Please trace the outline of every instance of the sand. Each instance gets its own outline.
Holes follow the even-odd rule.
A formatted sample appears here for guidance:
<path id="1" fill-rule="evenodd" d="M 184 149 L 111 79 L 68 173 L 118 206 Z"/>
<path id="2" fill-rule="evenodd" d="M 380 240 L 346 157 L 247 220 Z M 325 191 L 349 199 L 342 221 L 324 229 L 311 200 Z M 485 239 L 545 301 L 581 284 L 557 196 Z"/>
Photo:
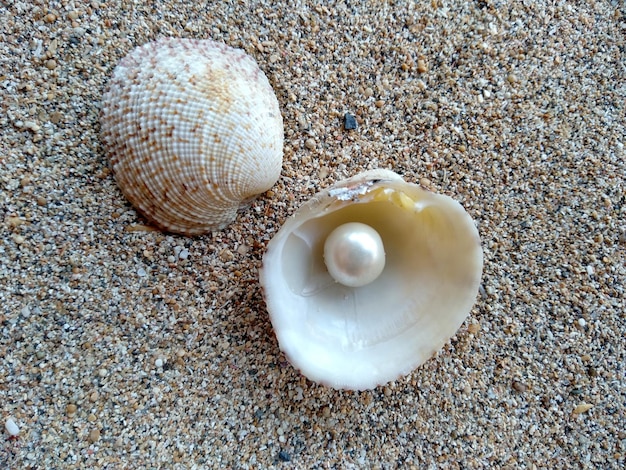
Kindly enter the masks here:
<path id="1" fill-rule="evenodd" d="M 5 431 L 0 446 L 0 468 L 530 468 L 623 468 L 626 458 L 625 269 L 626 249 L 626 12 L 621 1 L 562 2 L 498 1 L 342 2 L 328 7 L 300 2 L 222 2 L 162 1 L 52 2 L 11 0 L 0 5 L 0 222 L 0 419 L 17 437 Z M 485 266 L 480 295 L 468 319 L 438 355 L 407 376 L 368 392 L 335 391 L 308 381 L 290 366 L 279 350 L 257 280 L 266 243 L 290 214 L 316 191 L 364 169 L 384 167 L 460 202 L 475 220 L 482 238 Z M 150 230 L 118 189 L 98 138 L 100 97 L 116 63 L 133 47 L 163 36 L 212 38 L 243 49 L 256 59 L 276 91 L 285 122 L 285 153 L 282 179 L 224 230 L 192 239 Z M 344 113 L 355 115 L 358 129 L 344 131 Z"/>

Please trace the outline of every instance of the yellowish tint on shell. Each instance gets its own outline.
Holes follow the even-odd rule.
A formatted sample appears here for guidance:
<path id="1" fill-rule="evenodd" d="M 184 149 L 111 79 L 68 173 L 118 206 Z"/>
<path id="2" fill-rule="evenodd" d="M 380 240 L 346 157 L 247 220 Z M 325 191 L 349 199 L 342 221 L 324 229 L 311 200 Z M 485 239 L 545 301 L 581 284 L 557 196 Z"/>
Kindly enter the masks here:
<path id="1" fill-rule="evenodd" d="M 469 313 L 477 295 L 482 271 L 482 252 L 478 232 L 471 218 L 459 203 L 448 197 L 429 192 L 389 171 L 373 170 L 340 182 L 314 196 L 289 218 L 268 244 L 260 275 L 269 314 L 281 349 L 292 364 L 311 380 L 336 388 L 364 390 L 375 387 L 407 374 L 433 356 L 458 329 Z M 378 232 L 384 245 L 386 264 L 379 276 L 367 285 L 352 287 L 337 283 L 327 270 L 323 257 L 324 242 L 334 229 L 351 221 L 368 225 Z"/>

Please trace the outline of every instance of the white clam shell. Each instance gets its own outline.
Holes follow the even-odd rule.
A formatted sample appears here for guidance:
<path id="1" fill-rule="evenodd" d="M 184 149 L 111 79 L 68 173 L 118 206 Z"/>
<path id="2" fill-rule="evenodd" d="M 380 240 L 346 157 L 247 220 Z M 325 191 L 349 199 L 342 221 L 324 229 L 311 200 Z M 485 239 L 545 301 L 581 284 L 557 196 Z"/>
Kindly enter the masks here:
<path id="1" fill-rule="evenodd" d="M 169 38 L 146 44 L 131 51 L 116 67 L 104 96 L 101 117 L 101 135 L 104 148 L 110 159 L 115 177 L 124 194 L 139 211 L 157 226 L 171 232 L 193 235 L 223 228 L 235 219 L 238 207 L 253 197 L 269 189 L 279 178 L 282 164 L 283 142 L 283 124 L 277 100 L 269 82 L 254 60 L 242 51 L 210 40 L 174 39 Z"/>
<path id="2" fill-rule="evenodd" d="M 434 355 L 457 330 L 469 313 L 477 295 L 482 271 L 482 253 L 478 232 L 468 213 L 454 199 L 426 191 L 388 170 L 373 170 L 353 177 L 319 193 L 287 220 L 268 245 L 260 275 L 269 314 L 281 348 L 291 363 L 311 380 L 336 388 L 369 389 L 407 374 Z M 336 227 L 349 222 L 361 222 L 375 229 L 383 240 L 386 258 L 384 270 L 373 282 L 360 287 L 350 287 L 336 282 L 325 267 L 323 251 L 326 238 Z"/>

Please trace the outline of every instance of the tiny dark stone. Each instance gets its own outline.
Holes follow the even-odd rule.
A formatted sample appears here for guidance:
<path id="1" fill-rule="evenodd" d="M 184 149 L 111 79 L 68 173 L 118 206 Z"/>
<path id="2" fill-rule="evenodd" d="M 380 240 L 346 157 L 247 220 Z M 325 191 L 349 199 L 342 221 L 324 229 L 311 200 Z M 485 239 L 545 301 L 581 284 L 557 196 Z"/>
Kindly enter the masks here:
<path id="1" fill-rule="evenodd" d="M 352 130 L 357 128 L 357 122 L 355 117 L 349 113 L 344 114 L 344 129 L 347 130 Z"/>
<path id="2" fill-rule="evenodd" d="M 290 455 L 286 452 L 284 451 L 280 451 L 279 454 L 279 458 L 280 460 L 285 462 L 289 462 L 291 459 Z"/>

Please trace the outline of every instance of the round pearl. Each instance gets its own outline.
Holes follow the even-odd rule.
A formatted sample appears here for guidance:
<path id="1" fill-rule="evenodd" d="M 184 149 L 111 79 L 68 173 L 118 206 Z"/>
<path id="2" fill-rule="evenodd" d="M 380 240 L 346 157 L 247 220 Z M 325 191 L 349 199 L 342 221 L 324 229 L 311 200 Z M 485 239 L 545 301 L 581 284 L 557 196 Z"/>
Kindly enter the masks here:
<path id="1" fill-rule="evenodd" d="M 327 238 L 324 245 L 324 260 L 328 271 L 335 281 L 349 287 L 358 287 L 366 285 L 375 280 L 382 272 L 385 266 L 385 254 L 382 239 L 376 230 L 366 224 L 351 222 L 337 227 Z"/>

